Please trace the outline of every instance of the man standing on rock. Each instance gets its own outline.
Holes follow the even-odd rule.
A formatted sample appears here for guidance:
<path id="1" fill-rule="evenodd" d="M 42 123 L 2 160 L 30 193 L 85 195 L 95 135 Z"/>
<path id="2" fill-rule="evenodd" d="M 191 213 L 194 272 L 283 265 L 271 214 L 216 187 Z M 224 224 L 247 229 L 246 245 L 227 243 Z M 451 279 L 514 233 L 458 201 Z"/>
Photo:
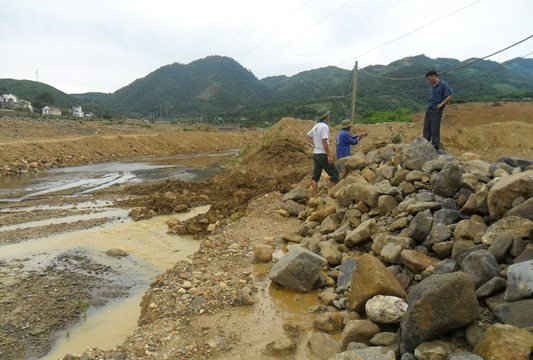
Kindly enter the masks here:
<path id="1" fill-rule="evenodd" d="M 341 175 L 344 176 L 345 170 L 344 162 L 339 160 L 351 156 L 351 146 L 358 144 L 363 137 L 367 136 L 367 133 L 364 132 L 359 135 L 353 135 L 351 132 L 351 128 L 352 124 L 350 120 L 346 119 L 341 124 L 341 130 L 338 134 L 336 140 L 336 151 L 337 161 L 336 166 Z"/>
<path id="2" fill-rule="evenodd" d="M 323 169 L 330 176 L 330 180 L 334 183 L 339 182 L 339 174 L 334 164 L 334 160 L 329 145 L 329 128 L 328 124 L 330 120 L 330 113 L 326 112 L 320 119 L 307 134 L 310 142 L 313 146 L 313 193 L 318 194 L 318 183 L 320 179 L 322 171 Z"/>
<path id="3" fill-rule="evenodd" d="M 440 131 L 441 121 L 444 109 L 447 104 L 451 99 L 453 94 L 452 90 L 444 80 L 440 80 L 437 71 L 432 70 L 427 72 L 425 76 L 431 87 L 431 95 L 425 116 L 423 132 L 424 138 L 431 142 L 435 149 L 439 150 L 440 144 Z"/>

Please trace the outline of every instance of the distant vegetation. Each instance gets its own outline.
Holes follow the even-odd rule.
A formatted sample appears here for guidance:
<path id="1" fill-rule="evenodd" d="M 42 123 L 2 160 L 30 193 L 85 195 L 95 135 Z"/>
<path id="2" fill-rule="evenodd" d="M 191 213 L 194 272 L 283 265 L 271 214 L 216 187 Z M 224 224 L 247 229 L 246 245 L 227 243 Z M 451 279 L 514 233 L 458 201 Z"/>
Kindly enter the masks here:
<path id="1" fill-rule="evenodd" d="M 78 103 L 101 116 L 110 117 L 117 114 L 154 119 L 162 118 L 170 120 L 221 123 L 239 123 L 253 126 L 270 124 L 285 116 L 313 119 L 329 109 L 337 122 L 350 116 L 351 71 L 334 67 L 327 67 L 303 72 L 290 77 L 284 76 L 271 77 L 260 80 L 233 59 L 219 56 L 211 56 L 188 64 L 171 64 L 160 68 L 111 94 L 93 93 L 68 95 L 45 84 L 28 81 L 0 79 L 0 92 L 12 92 L 21 97 L 29 99 L 38 106 L 46 103 L 62 107 L 67 107 Z M 423 109 L 427 100 L 429 89 L 422 76 L 429 68 L 445 72 L 462 64 L 459 60 L 442 58 L 434 59 L 421 55 L 402 59 L 385 66 L 381 65 L 365 67 L 359 74 L 358 115 L 364 122 L 406 121 L 409 113 Z M 495 101 L 503 99 L 520 99 L 533 97 L 533 59 L 518 58 L 503 63 L 480 61 L 466 68 L 443 75 L 455 91 L 455 102 L 482 101 Z M 416 81 L 398 81 L 388 80 L 383 77 L 405 77 L 420 76 Z"/>

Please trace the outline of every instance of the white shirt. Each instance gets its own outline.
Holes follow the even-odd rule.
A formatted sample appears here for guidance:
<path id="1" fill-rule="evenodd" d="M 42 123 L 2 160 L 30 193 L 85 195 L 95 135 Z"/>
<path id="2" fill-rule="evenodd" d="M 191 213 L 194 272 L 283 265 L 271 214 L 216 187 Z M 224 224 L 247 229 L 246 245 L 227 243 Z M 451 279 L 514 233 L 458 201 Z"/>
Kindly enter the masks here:
<path id="1" fill-rule="evenodd" d="M 314 146 L 313 151 L 314 154 L 326 154 L 323 144 L 322 140 L 326 140 L 329 145 L 329 129 L 328 125 L 324 122 L 319 122 L 314 125 L 312 129 L 306 134 L 312 138 Z"/>

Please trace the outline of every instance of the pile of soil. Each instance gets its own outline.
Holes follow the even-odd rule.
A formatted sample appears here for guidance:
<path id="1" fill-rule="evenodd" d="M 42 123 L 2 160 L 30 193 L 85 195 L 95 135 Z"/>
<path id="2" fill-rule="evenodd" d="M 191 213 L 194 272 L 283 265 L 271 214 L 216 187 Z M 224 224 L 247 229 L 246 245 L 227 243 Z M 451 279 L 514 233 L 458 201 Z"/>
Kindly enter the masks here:
<path id="1" fill-rule="evenodd" d="M 234 220 L 242 215 L 250 200 L 256 196 L 274 191 L 286 192 L 291 188 L 291 184 L 300 180 L 309 173 L 311 165 L 309 147 L 299 135 L 306 132 L 299 128 L 309 126 L 309 122 L 288 119 L 281 122 L 264 134 L 262 144 L 254 148 L 248 149 L 241 157 L 238 163 L 231 166 L 224 172 L 206 180 L 197 182 L 167 181 L 163 183 L 134 186 L 125 190 L 134 197 L 119 203 L 125 207 L 143 207 L 142 213 L 151 216 L 183 211 L 195 206 L 212 205 L 208 212 L 183 223 L 178 221 L 169 223 L 169 231 L 179 234 L 192 234 L 198 236 L 204 235 L 228 219 Z"/>

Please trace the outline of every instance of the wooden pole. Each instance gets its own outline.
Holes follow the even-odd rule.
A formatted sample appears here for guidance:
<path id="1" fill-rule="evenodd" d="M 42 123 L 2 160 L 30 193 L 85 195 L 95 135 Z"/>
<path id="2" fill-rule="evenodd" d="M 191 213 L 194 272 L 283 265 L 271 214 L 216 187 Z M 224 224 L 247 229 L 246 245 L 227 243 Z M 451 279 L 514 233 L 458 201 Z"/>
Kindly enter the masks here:
<path id="1" fill-rule="evenodd" d="M 356 112 L 356 103 L 358 76 L 358 61 L 356 61 L 354 67 L 353 71 L 352 88 L 352 105 L 351 118 L 352 122 L 355 122 Z"/>

